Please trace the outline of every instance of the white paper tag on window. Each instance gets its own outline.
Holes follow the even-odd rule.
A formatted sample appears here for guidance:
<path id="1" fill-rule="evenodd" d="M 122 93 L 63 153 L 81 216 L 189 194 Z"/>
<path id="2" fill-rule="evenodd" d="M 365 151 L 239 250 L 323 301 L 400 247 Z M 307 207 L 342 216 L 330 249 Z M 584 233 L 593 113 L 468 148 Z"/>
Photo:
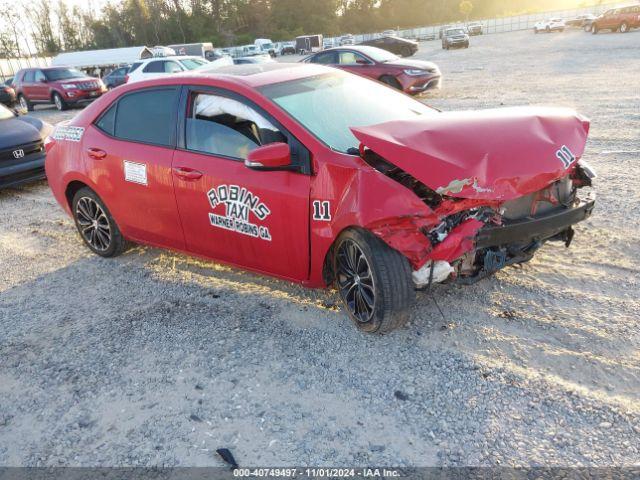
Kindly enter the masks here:
<path id="1" fill-rule="evenodd" d="M 124 160 L 124 170 L 125 180 L 127 181 L 144 185 L 147 185 L 147 175 L 146 164 L 143 164 L 135 162 Z"/>

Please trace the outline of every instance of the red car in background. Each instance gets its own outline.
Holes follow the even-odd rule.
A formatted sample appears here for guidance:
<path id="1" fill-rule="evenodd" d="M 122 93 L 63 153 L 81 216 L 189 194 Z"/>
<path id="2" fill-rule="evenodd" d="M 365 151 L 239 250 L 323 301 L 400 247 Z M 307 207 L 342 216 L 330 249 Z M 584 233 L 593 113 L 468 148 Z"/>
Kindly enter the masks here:
<path id="1" fill-rule="evenodd" d="M 85 104 L 91 102 L 108 90 L 100 79 L 91 77 L 76 69 L 63 67 L 48 67 L 46 68 L 29 68 L 21 70 L 14 77 L 13 84 L 18 101 L 22 108 L 31 111 L 35 104 L 54 104 L 59 111 L 65 110 L 71 106 L 79 104 Z"/>
<path id="2" fill-rule="evenodd" d="M 377 80 L 410 94 L 416 94 L 441 87 L 441 73 L 438 67 L 431 62 L 401 58 L 394 54 L 380 48 L 369 46 L 349 46 L 334 48 L 322 51 L 303 59 L 302 62 L 325 65 L 339 68 L 355 74 Z"/>
<path id="3" fill-rule="evenodd" d="M 596 34 L 602 30 L 618 31 L 622 33 L 626 33 L 632 28 L 636 28 L 640 27 L 640 3 L 639 5 L 635 5 L 607 10 L 606 12 L 594 19 L 591 25 L 591 30 L 593 34 Z"/>
<path id="4" fill-rule="evenodd" d="M 315 65 L 267 63 L 218 68 L 214 72 L 188 73 L 124 85 L 104 95 L 69 122 L 57 126 L 47 145 L 46 174 L 56 200 L 74 220 L 83 242 L 96 254 L 109 258 L 124 251 L 129 241 L 175 249 L 314 287 L 336 286 L 348 314 L 358 327 L 367 332 L 385 332 L 401 325 L 408 318 L 416 288 L 427 288 L 434 282 L 472 283 L 508 265 L 527 262 L 548 239 L 570 244 L 574 232 L 572 226 L 590 215 L 595 203 L 577 192 L 590 184 L 594 174 L 581 160 L 590 122 L 567 109 L 514 108 L 469 112 L 440 112 L 381 84 L 339 70 Z"/>

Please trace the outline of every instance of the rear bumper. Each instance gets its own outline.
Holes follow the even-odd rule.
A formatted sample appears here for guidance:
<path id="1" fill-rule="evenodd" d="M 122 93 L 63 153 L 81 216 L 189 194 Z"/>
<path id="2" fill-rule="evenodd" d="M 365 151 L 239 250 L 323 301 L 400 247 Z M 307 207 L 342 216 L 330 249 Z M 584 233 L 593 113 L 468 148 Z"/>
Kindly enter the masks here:
<path id="1" fill-rule="evenodd" d="M 43 179 L 46 177 L 44 167 L 46 154 L 41 154 L 41 155 L 23 162 L 5 166 L 0 165 L 0 189 L 21 184 Z"/>
<path id="2" fill-rule="evenodd" d="M 575 224 L 588 218 L 592 213 L 595 203 L 595 196 L 585 200 L 581 200 L 579 204 L 559 210 L 543 216 L 528 218 L 515 221 L 499 226 L 483 227 L 478 233 L 476 240 L 476 249 L 495 247 L 514 244 L 521 244 L 547 240 L 559 234 Z"/>

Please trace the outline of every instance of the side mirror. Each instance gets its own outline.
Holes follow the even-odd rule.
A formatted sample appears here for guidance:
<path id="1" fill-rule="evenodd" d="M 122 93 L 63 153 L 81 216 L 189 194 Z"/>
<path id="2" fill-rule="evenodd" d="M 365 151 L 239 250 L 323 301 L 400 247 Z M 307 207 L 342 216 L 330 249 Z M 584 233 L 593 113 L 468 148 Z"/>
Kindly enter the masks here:
<path id="1" fill-rule="evenodd" d="M 366 65 L 370 63 L 365 60 L 360 58 L 356 59 L 356 64 L 361 65 Z"/>
<path id="2" fill-rule="evenodd" d="M 291 165 L 291 159 L 290 148 L 288 144 L 280 142 L 276 142 L 258 147 L 249 153 L 245 162 L 246 167 L 254 170 L 263 171 L 288 170 L 293 170 L 296 168 Z"/>
<path id="3" fill-rule="evenodd" d="M 46 78 L 41 78 L 39 81 L 39 83 L 46 83 L 48 82 Z"/>

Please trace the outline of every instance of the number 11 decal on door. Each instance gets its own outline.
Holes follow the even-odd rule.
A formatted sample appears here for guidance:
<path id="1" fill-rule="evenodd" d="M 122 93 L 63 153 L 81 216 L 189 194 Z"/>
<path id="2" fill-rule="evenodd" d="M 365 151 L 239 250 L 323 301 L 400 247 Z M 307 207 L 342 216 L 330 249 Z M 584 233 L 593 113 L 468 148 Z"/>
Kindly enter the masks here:
<path id="1" fill-rule="evenodd" d="M 330 201 L 325 201 L 315 200 L 312 202 L 313 210 L 313 220 L 322 221 L 331 221 L 330 205 Z"/>

